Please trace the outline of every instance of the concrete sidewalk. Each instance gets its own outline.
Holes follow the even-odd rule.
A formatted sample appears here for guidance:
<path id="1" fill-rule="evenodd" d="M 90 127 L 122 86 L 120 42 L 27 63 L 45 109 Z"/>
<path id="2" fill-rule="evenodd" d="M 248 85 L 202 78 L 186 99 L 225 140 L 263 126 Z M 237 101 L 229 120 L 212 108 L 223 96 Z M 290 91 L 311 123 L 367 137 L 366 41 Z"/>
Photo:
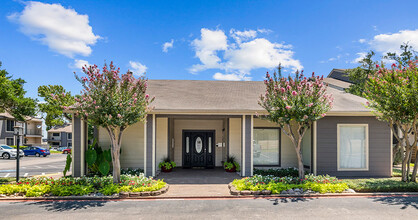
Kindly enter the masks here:
<path id="1" fill-rule="evenodd" d="M 218 197 L 231 196 L 228 188 L 228 184 L 234 180 L 241 177 L 236 173 L 227 173 L 224 169 L 220 168 L 208 169 L 186 169 L 178 168 L 169 173 L 162 173 L 157 176 L 156 179 L 162 179 L 170 185 L 169 190 L 164 194 L 158 197 Z"/>

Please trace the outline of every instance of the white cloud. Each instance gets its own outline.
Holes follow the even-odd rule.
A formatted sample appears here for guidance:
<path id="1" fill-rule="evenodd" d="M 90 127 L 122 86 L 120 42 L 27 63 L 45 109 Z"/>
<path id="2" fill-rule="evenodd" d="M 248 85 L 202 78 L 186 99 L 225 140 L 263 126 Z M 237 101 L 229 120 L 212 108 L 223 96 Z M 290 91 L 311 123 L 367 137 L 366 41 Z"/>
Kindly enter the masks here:
<path id="1" fill-rule="evenodd" d="M 366 39 L 359 39 L 358 42 L 361 43 L 365 43 L 366 41 Z"/>
<path id="2" fill-rule="evenodd" d="M 357 58 L 356 58 L 350 62 L 352 63 L 356 63 L 356 64 L 360 62 L 361 60 L 362 62 L 362 59 L 366 57 L 367 53 L 365 52 L 360 52 L 356 54 L 357 56 Z"/>
<path id="3" fill-rule="evenodd" d="M 369 43 L 372 48 L 373 49 L 377 51 L 382 53 L 393 52 L 400 52 L 400 45 L 406 43 L 416 49 L 418 48 L 418 29 L 414 30 L 402 30 L 396 33 L 390 34 L 381 34 L 374 36 L 374 37 Z"/>
<path id="4" fill-rule="evenodd" d="M 238 31 L 234 29 L 231 29 L 230 32 L 230 36 L 235 39 L 235 40 L 239 45 L 242 41 L 246 41 L 255 38 L 257 35 L 257 31 L 254 30 Z"/>
<path id="5" fill-rule="evenodd" d="M 20 25 L 20 31 L 34 40 L 37 40 L 48 46 L 51 50 L 72 58 L 76 55 L 88 56 L 91 54 L 92 50 L 90 46 L 94 45 L 100 37 L 100 36 L 94 34 L 90 25 L 88 16 L 79 14 L 73 9 L 66 9 L 60 4 L 51 4 L 31 1 L 26 3 L 24 10 L 19 13 L 15 13 L 9 16 L 8 19 L 17 23 Z"/>
<path id="6" fill-rule="evenodd" d="M 82 69 L 82 67 L 87 66 L 85 65 L 90 66 L 89 62 L 85 60 L 77 59 L 73 61 L 75 62 L 70 66 L 71 68 Z"/>
<path id="7" fill-rule="evenodd" d="M 217 69 L 224 70 L 226 74 L 218 73 L 212 76 L 215 79 L 233 79 L 248 80 L 252 70 L 260 68 L 273 68 L 281 63 L 284 68 L 290 68 L 294 70 L 303 68 L 299 60 L 293 58 L 294 52 L 291 50 L 292 46 L 282 43 L 275 43 L 263 38 L 257 38 L 259 31 L 252 30 L 240 31 L 230 29 L 230 36 L 234 41 L 228 44 L 228 38 L 223 30 L 210 30 L 202 27 L 201 32 L 201 38 L 193 41 L 192 45 L 196 53 L 196 57 L 200 59 L 201 64 L 195 64 L 189 70 L 194 73 L 209 69 Z"/>
<path id="8" fill-rule="evenodd" d="M 132 72 L 137 75 L 142 75 L 146 72 L 147 68 L 147 67 L 139 62 L 133 61 L 129 61 L 129 64 Z"/>
<path id="9" fill-rule="evenodd" d="M 218 80 L 235 81 L 246 80 L 250 80 L 251 78 L 235 73 L 227 74 L 223 74 L 218 72 L 213 75 L 213 79 Z"/>
<path id="10" fill-rule="evenodd" d="M 192 45 L 194 47 L 196 55 L 200 60 L 202 64 L 197 64 L 192 66 L 190 70 L 193 73 L 213 68 L 220 68 L 220 64 L 221 60 L 217 55 L 217 51 L 226 50 L 228 46 L 227 41 L 227 37 L 223 31 L 219 30 L 210 30 L 202 27 L 201 32 L 201 39 L 197 39 L 193 40 Z"/>
<path id="11" fill-rule="evenodd" d="M 170 42 L 165 42 L 162 46 L 163 50 L 162 48 L 163 52 L 167 53 L 168 51 L 168 49 L 173 48 L 173 45 L 174 41 L 172 38 Z"/>

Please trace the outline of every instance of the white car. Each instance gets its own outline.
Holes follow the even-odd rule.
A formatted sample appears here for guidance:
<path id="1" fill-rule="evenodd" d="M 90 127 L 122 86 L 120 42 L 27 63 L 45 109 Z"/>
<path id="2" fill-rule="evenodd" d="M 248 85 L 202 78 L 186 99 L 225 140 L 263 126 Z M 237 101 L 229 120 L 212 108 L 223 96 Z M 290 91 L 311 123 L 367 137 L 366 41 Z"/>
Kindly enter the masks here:
<path id="1" fill-rule="evenodd" d="M 0 145 L 0 156 L 4 158 L 5 159 L 16 158 L 17 156 L 17 150 L 9 146 L 5 145 Z M 24 153 L 21 149 L 19 155 L 21 157 L 25 156 L 24 155 Z"/>

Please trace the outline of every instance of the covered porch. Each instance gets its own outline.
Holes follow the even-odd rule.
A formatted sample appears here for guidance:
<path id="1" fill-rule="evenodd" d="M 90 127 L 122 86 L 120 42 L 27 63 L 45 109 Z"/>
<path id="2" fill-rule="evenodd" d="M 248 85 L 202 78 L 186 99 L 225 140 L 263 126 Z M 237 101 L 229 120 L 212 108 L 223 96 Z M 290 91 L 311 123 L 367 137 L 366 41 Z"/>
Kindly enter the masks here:
<path id="1" fill-rule="evenodd" d="M 297 167 L 297 159 L 295 151 L 290 141 L 275 124 L 260 119 L 252 114 L 148 114 L 145 124 L 140 122 L 131 126 L 124 132 L 122 144 L 121 161 L 121 168 L 142 168 L 147 176 L 162 176 L 166 175 L 184 177 L 185 172 L 192 176 L 203 169 L 220 171 L 224 172 L 222 167 L 228 156 L 234 156 L 241 168 L 237 175 L 242 176 L 253 176 L 253 168 L 278 168 Z M 73 132 L 74 136 L 73 159 L 73 165 L 74 175 L 79 176 L 84 175 L 87 170 L 84 157 L 84 153 L 87 148 L 87 125 L 81 120 L 73 116 Z M 305 168 L 310 171 L 312 167 L 312 133 L 308 131 L 303 141 L 303 151 Z M 165 157 L 178 164 L 175 172 L 167 174 L 161 174 L 158 165 Z M 105 149 L 110 147 L 110 140 L 107 133 L 102 127 L 94 132 L 100 146 Z M 217 175 L 221 173 L 208 171 L 206 172 L 211 175 Z M 196 172 L 195 168 L 199 168 Z"/>

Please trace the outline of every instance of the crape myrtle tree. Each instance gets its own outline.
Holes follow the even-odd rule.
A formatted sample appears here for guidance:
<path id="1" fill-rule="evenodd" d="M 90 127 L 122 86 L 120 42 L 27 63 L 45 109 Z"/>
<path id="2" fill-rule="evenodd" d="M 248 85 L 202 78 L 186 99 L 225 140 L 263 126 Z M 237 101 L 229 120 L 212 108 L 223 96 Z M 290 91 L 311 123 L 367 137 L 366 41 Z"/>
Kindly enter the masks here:
<path id="1" fill-rule="evenodd" d="M 96 65 L 83 67 L 83 72 L 87 75 L 82 77 L 76 75 L 76 79 L 82 84 L 83 89 L 79 97 L 75 97 L 75 105 L 65 107 L 70 108 L 75 112 L 75 116 L 83 119 L 96 126 L 102 127 L 106 129 L 109 135 L 111 142 L 111 150 L 113 170 L 113 183 L 120 183 L 120 151 L 123 132 L 131 125 L 140 121 L 145 121 L 146 116 L 152 109 L 148 106 L 154 99 L 149 96 L 146 92 L 147 88 L 147 80 L 143 77 L 135 78 L 130 70 L 125 74 L 119 74 L 120 69 L 115 67 L 112 61 L 108 67 L 106 63 L 101 71 Z"/>
<path id="2" fill-rule="evenodd" d="M 324 117 L 328 111 L 332 108 L 333 96 L 326 94 L 327 85 L 323 81 L 323 77 L 315 76 L 314 72 L 311 77 L 305 77 L 303 73 L 296 72 L 295 76 L 282 77 L 281 71 L 281 67 L 279 64 L 278 71 L 271 75 L 267 73 L 265 82 L 266 90 L 265 94 L 260 96 L 259 104 L 269 113 L 260 117 L 275 123 L 281 127 L 283 132 L 290 138 L 295 148 L 298 160 L 299 178 L 304 178 L 304 169 L 301 145 L 302 139 L 305 133 L 310 127 L 314 121 Z"/>
<path id="3" fill-rule="evenodd" d="M 368 107 L 374 110 L 378 119 L 388 122 L 395 136 L 400 144 L 402 154 L 402 181 L 412 181 L 416 182 L 417 165 L 415 164 L 411 179 L 410 176 L 410 165 L 412 153 L 417 151 L 418 127 L 418 71 L 417 60 L 410 61 L 407 67 L 400 63 L 394 64 L 389 68 L 381 67 L 377 66 L 377 72 L 370 76 L 366 85 L 364 94 L 368 101 Z"/>

